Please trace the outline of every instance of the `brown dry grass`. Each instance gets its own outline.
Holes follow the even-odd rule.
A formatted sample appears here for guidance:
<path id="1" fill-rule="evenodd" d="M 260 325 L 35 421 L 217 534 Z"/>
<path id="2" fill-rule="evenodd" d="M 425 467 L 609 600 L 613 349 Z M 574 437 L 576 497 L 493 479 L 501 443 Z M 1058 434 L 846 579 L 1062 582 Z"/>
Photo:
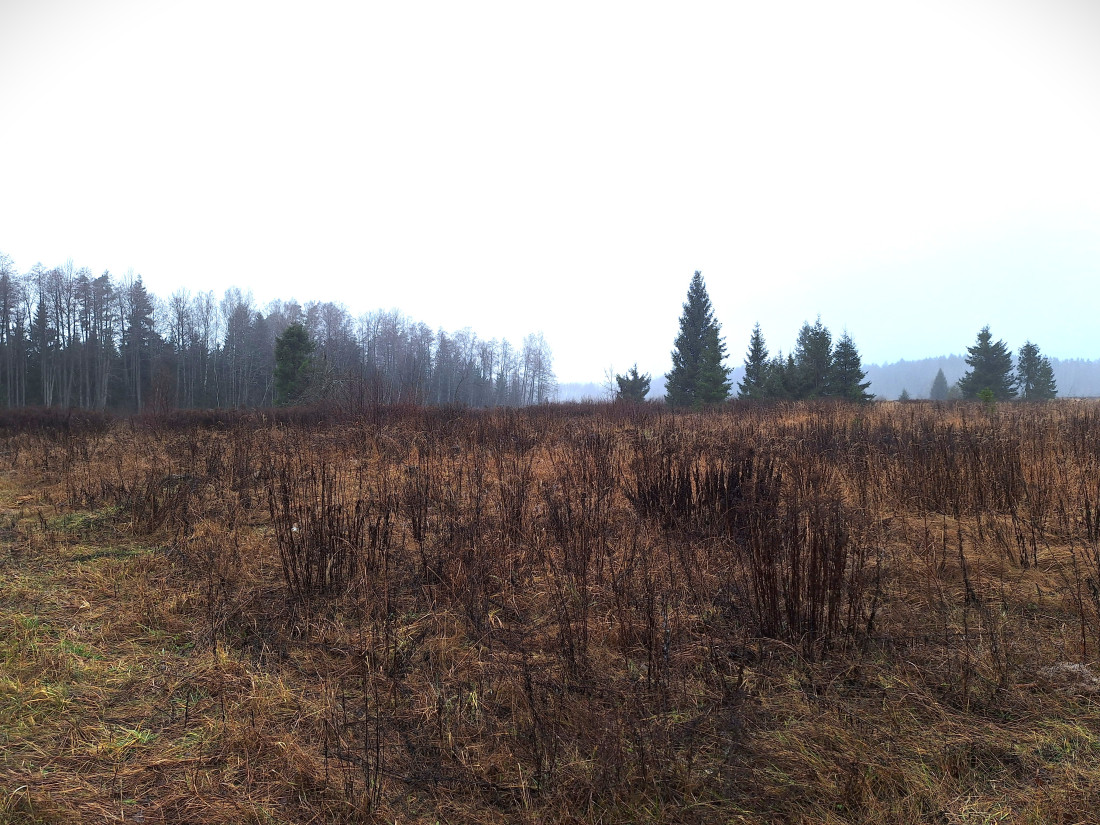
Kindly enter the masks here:
<path id="1" fill-rule="evenodd" d="M 582 407 L 484 413 L 417 409 L 297 413 L 294 419 L 244 415 L 41 425 L 25 418 L 0 437 L 4 471 L 0 500 L 0 822 L 507 822 L 1074 823 L 1100 821 L 1100 710 L 1094 686 L 1064 662 L 1096 668 L 1100 639 L 1100 405 L 1068 402 L 1039 406 L 732 407 L 724 412 L 670 416 L 650 408 Z"/>

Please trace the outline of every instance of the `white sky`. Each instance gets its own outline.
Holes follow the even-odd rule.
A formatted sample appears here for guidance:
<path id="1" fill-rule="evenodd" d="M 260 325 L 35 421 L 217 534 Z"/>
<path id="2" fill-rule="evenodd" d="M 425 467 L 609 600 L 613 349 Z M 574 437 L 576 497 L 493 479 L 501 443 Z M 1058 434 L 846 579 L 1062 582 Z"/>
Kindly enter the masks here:
<path id="1" fill-rule="evenodd" d="M 272 298 L 343 301 L 354 313 L 388 307 L 452 331 L 468 325 L 484 338 L 545 332 L 560 381 L 600 380 L 607 366 L 665 372 L 690 276 L 702 269 L 735 366 L 757 320 L 772 350 L 790 350 L 802 321 L 820 317 L 837 335 L 846 327 L 868 363 L 962 352 L 985 323 L 1015 350 L 1028 337 L 1052 356 L 1100 358 L 1100 6 L 1095 0 L 964 0 L 665 3 L 303 2 L 7 0 L 0 7 L 0 247 L 22 271 L 65 262 L 119 275 L 132 268 L 162 298 L 176 289 L 250 288 L 261 305 Z"/>

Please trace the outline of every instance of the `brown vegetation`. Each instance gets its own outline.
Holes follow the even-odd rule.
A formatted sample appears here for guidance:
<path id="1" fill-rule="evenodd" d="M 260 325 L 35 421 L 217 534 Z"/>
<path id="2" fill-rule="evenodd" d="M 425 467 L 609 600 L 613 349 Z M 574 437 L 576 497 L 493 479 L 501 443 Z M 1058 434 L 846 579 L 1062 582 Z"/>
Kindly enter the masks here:
<path id="1" fill-rule="evenodd" d="M 1100 405 L 1062 402 L 1044 405 L 731 406 L 720 412 L 671 415 L 649 405 L 571 406 L 483 412 L 413 408 L 194 414 L 113 420 L 96 416 L 0 419 L 0 542 L 0 822 L 876 822 L 1086 822 L 1100 806 L 1100 714 L 1095 664 L 1100 648 Z"/>

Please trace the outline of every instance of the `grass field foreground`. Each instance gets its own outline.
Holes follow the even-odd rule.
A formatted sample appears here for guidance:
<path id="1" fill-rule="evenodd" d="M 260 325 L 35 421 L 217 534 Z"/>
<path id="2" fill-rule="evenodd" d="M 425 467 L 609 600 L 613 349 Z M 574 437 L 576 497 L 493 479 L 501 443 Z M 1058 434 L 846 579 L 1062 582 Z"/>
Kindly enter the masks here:
<path id="1" fill-rule="evenodd" d="M 490 411 L 406 408 L 174 415 L 125 419 L 73 414 L 0 418 L 0 823 L 628 822 L 741 823 L 1087 823 L 1100 802 L 1100 404 L 1070 401 L 1038 405 L 732 405 L 719 411 L 673 415 L 652 406 L 581 405 Z"/>

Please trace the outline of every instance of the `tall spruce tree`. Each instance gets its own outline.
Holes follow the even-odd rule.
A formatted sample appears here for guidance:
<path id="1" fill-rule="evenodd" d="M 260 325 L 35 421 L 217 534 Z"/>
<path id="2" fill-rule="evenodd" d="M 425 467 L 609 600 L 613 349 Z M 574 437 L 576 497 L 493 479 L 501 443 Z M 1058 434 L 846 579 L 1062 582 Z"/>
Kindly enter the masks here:
<path id="1" fill-rule="evenodd" d="M 1002 339 L 994 342 L 988 324 L 978 334 L 975 345 L 968 348 L 967 364 L 971 367 L 959 381 L 958 385 L 963 397 L 967 399 L 976 399 L 980 397 L 983 390 L 989 390 L 994 400 L 1008 400 L 1016 397 L 1017 392 L 1013 375 L 1013 362 L 1011 353 Z"/>
<path id="2" fill-rule="evenodd" d="M 874 394 L 866 392 L 871 383 L 865 380 L 866 374 L 861 365 L 861 359 L 856 346 L 846 331 L 837 342 L 833 350 L 827 383 L 827 396 L 857 402 L 867 402 L 874 399 Z"/>
<path id="3" fill-rule="evenodd" d="M 666 400 L 670 405 L 680 407 L 697 407 L 726 400 L 730 390 L 729 369 L 723 363 L 726 352 L 724 341 L 720 335 L 720 325 L 714 318 L 711 304 L 701 273 L 696 271 L 691 281 L 680 321 L 680 328 L 672 355 L 673 368 L 666 376 Z"/>
<path id="4" fill-rule="evenodd" d="M 943 369 L 941 367 L 937 373 L 931 386 L 929 396 L 932 401 L 946 401 L 948 398 L 949 389 Z"/>
<path id="5" fill-rule="evenodd" d="M 742 399 L 759 400 L 766 397 L 766 384 L 768 368 L 768 352 L 759 322 L 754 325 L 744 363 L 745 373 L 743 378 L 738 385 L 738 397 Z"/>
<path id="6" fill-rule="evenodd" d="M 1050 360 L 1040 353 L 1038 346 L 1028 341 L 1021 347 L 1017 363 L 1017 384 L 1021 399 L 1027 400 L 1053 400 L 1057 395 L 1057 388 Z"/>

